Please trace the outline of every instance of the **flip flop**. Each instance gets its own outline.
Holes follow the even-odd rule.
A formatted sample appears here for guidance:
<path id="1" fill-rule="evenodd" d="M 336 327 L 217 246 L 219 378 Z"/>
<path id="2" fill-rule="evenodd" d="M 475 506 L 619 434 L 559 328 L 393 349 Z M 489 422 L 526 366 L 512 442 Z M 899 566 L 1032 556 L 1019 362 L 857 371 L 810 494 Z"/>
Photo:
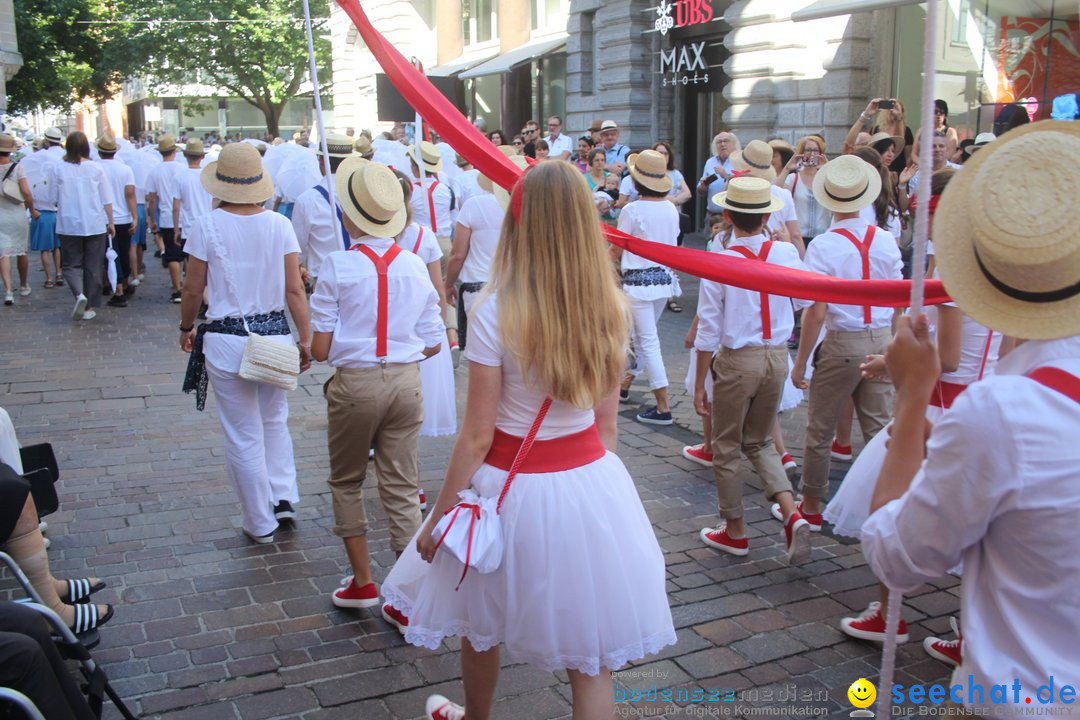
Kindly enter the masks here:
<path id="1" fill-rule="evenodd" d="M 99 580 L 95 583 L 91 583 L 90 579 L 86 578 L 79 578 L 66 580 L 68 591 L 66 602 L 71 603 L 75 603 L 80 602 L 88 598 L 93 594 L 105 588 L 107 584 L 103 581 Z"/>
<path id="2" fill-rule="evenodd" d="M 97 628 L 108 622 L 114 616 L 114 608 L 110 605 L 106 605 L 107 609 L 105 614 L 101 615 L 98 610 L 98 606 L 94 604 L 74 604 L 75 616 L 75 620 L 71 627 L 72 631 L 76 634 L 80 634 Z"/>
<path id="3" fill-rule="evenodd" d="M 46 288 L 51 288 L 55 287 L 54 281 L 50 280 L 46 280 L 44 284 L 45 289 Z"/>
<path id="4" fill-rule="evenodd" d="M 674 313 L 681 313 L 683 310 L 682 306 L 675 300 L 673 299 L 668 301 L 667 306 L 670 311 Z"/>

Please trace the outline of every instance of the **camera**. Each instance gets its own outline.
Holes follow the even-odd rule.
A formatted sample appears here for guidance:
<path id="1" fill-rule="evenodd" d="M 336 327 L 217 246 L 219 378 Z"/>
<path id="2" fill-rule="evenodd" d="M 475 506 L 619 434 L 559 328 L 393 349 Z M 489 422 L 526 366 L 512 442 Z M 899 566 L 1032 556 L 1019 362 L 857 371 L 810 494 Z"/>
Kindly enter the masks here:
<path id="1" fill-rule="evenodd" d="M 894 109 L 895 105 L 895 101 L 891 99 L 883 99 L 878 102 L 878 109 L 883 110 L 887 110 Z"/>

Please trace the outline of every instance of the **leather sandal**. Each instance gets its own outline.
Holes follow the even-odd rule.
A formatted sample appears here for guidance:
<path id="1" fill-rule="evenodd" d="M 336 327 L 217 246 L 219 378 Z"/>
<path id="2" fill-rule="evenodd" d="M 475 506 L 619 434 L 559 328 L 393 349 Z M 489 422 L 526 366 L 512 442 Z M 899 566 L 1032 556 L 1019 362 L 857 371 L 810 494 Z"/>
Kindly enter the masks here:
<path id="1" fill-rule="evenodd" d="M 683 309 L 676 299 L 670 299 L 667 304 L 668 309 L 672 312 L 677 313 L 682 313 Z"/>
<path id="2" fill-rule="evenodd" d="M 110 605 L 106 605 L 107 610 L 104 615 L 99 614 L 97 605 L 80 603 L 73 606 L 75 613 L 75 621 L 70 627 L 75 634 L 83 633 L 97 628 L 108 622 L 114 616 L 114 608 Z"/>
<path id="3" fill-rule="evenodd" d="M 66 582 L 68 590 L 67 596 L 63 598 L 68 604 L 73 603 L 80 602 L 88 598 L 93 594 L 105 588 L 107 584 L 103 581 L 99 580 L 94 583 L 88 578 L 67 579 Z"/>

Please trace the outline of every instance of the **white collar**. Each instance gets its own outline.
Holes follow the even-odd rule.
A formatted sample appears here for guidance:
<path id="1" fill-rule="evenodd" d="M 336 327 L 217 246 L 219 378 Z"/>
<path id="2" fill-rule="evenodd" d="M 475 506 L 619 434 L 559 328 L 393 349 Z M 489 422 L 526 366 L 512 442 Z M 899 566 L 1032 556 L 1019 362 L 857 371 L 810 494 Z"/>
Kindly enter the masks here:
<path id="1" fill-rule="evenodd" d="M 1080 334 L 1068 337 L 1052 340 L 1029 340 L 1021 344 L 998 361 L 994 372 L 998 375 L 1023 375 L 1043 365 L 1059 360 L 1080 358 Z"/>

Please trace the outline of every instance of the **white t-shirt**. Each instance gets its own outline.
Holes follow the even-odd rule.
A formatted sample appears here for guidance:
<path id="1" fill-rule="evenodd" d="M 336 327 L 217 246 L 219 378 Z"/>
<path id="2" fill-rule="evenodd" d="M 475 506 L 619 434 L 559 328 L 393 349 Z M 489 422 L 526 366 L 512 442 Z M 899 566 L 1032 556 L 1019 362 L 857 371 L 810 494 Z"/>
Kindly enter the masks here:
<path id="1" fill-rule="evenodd" d="M 207 262 L 207 316 L 209 320 L 269 313 L 285 309 L 285 256 L 299 253 L 299 247 L 288 219 L 278 213 L 265 211 L 252 215 L 239 215 L 219 208 L 195 223 L 187 234 L 184 250 L 192 257 Z M 207 362 L 224 371 L 237 372 L 240 366 L 247 337 L 207 332 L 203 343 Z M 222 247 L 211 247 L 212 242 L 203 231 L 203 224 L 212 222 Z M 293 342 L 292 336 L 266 336 L 289 345 Z"/>
<path id="2" fill-rule="evenodd" d="M 157 223 L 159 228 L 168 229 L 173 229 L 172 205 L 177 191 L 177 172 L 182 166 L 175 160 L 165 161 L 155 166 L 151 172 L 148 180 L 147 193 L 156 193 Z"/>
<path id="3" fill-rule="evenodd" d="M 496 296 L 489 295 L 473 307 L 469 315 L 469 340 L 465 352 L 466 359 L 486 366 L 502 368 L 502 385 L 496 417 L 496 427 L 512 436 L 523 437 L 528 433 L 547 394 L 545 390 L 527 382 L 515 358 L 504 346 L 499 323 Z M 542 440 L 560 437 L 585 430 L 595 422 L 594 410 L 583 410 L 557 400 L 552 403 L 535 438 Z"/>
<path id="4" fill-rule="evenodd" d="M 618 221 L 618 229 L 641 239 L 672 246 L 676 245 L 679 232 L 679 220 L 678 211 L 672 203 L 662 199 L 650 200 L 643 199 L 629 203 L 621 211 Z M 662 297 L 671 297 L 675 289 L 672 284 L 642 286 L 634 285 L 624 285 L 624 290 L 630 295 L 641 300 L 652 300 Z M 659 267 L 659 263 L 641 257 L 630 252 L 624 251 L 621 258 L 621 271 Z"/>
<path id="5" fill-rule="evenodd" d="M 461 270 L 460 278 L 461 282 L 487 282 L 490 278 L 491 267 L 505 215 L 505 211 L 492 193 L 484 193 L 469 199 L 462 208 L 457 221 L 461 226 L 470 229 L 469 250 Z"/>
<path id="6" fill-rule="evenodd" d="M 776 198 L 782 201 L 784 205 L 781 209 L 771 213 L 767 225 L 767 229 L 775 231 L 786 226 L 787 222 L 797 222 L 794 206 L 794 201 L 789 191 L 772 184 L 770 187 L 771 194 Z"/>
<path id="7" fill-rule="evenodd" d="M 113 209 L 113 215 L 114 225 L 130 224 L 132 219 L 128 206 L 126 195 L 126 187 L 135 185 L 134 173 L 131 168 L 120 160 L 114 159 L 99 161 L 109 182 L 114 200 Z"/>
<path id="8" fill-rule="evenodd" d="M 197 168 L 184 167 L 177 173 L 176 198 L 180 200 L 180 228 L 186 236 L 195 219 L 211 212 L 213 199 L 211 195 L 206 191 L 201 182 L 202 168 Z"/>
<path id="9" fill-rule="evenodd" d="M 456 196 L 456 200 L 459 207 L 463 207 L 469 198 L 486 192 L 479 185 L 477 180 L 480 174 L 479 170 L 474 168 L 469 170 L 461 172 L 451 183 L 453 189 Z"/>
<path id="10" fill-rule="evenodd" d="M 560 156 L 564 153 L 573 153 L 573 142 L 569 136 L 565 134 L 561 134 L 556 138 L 549 136 L 545 138 L 550 148 L 549 157 L 555 159 L 561 159 Z"/>
<path id="11" fill-rule="evenodd" d="M 885 228 L 880 228 L 889 232 L 898 242 L 902 234 L 902 225 L 899 211 L 895 208 L 889 207 L 889 215 Z M 870 205 L 860 211 L 860 218 L 872 225 L 877 225 L 877 219 L 876 212 L 873 205 Z M 933 254 L 932 251 L 927 254 Z"/>
<path id="12" fill-rule="evenodd" d="M 56 189 L 56 171 L 57 163 L 62 161 L 55 154 L 43 149 L 32 153 L 23 159 L 19 164 L 24 171 L 35 203 L 36 209 L 40 211 L 55 211 L 57 206 Z"/>
<path id="13" fill-rule="evenodd" d="M 418 255 L 426 265 L 439 261 L 443 256 L 443 252 L 433 231 L 428 227 L 424 227 L 414 222 L 407 227 L 398 238 L 398 244 L 404 249 Z"/>
<path id="14" fill-rule="evenodd" d="M 104 207 L 111 204 L 115 208 L 111 186 L 99 162 L 84 160 L 79 165 L 61 160 L 56 169 L 58 208 L 56 228 L 57 235 L 85 236 L 98 235 L 106 232 L 108 219 Z"/>

